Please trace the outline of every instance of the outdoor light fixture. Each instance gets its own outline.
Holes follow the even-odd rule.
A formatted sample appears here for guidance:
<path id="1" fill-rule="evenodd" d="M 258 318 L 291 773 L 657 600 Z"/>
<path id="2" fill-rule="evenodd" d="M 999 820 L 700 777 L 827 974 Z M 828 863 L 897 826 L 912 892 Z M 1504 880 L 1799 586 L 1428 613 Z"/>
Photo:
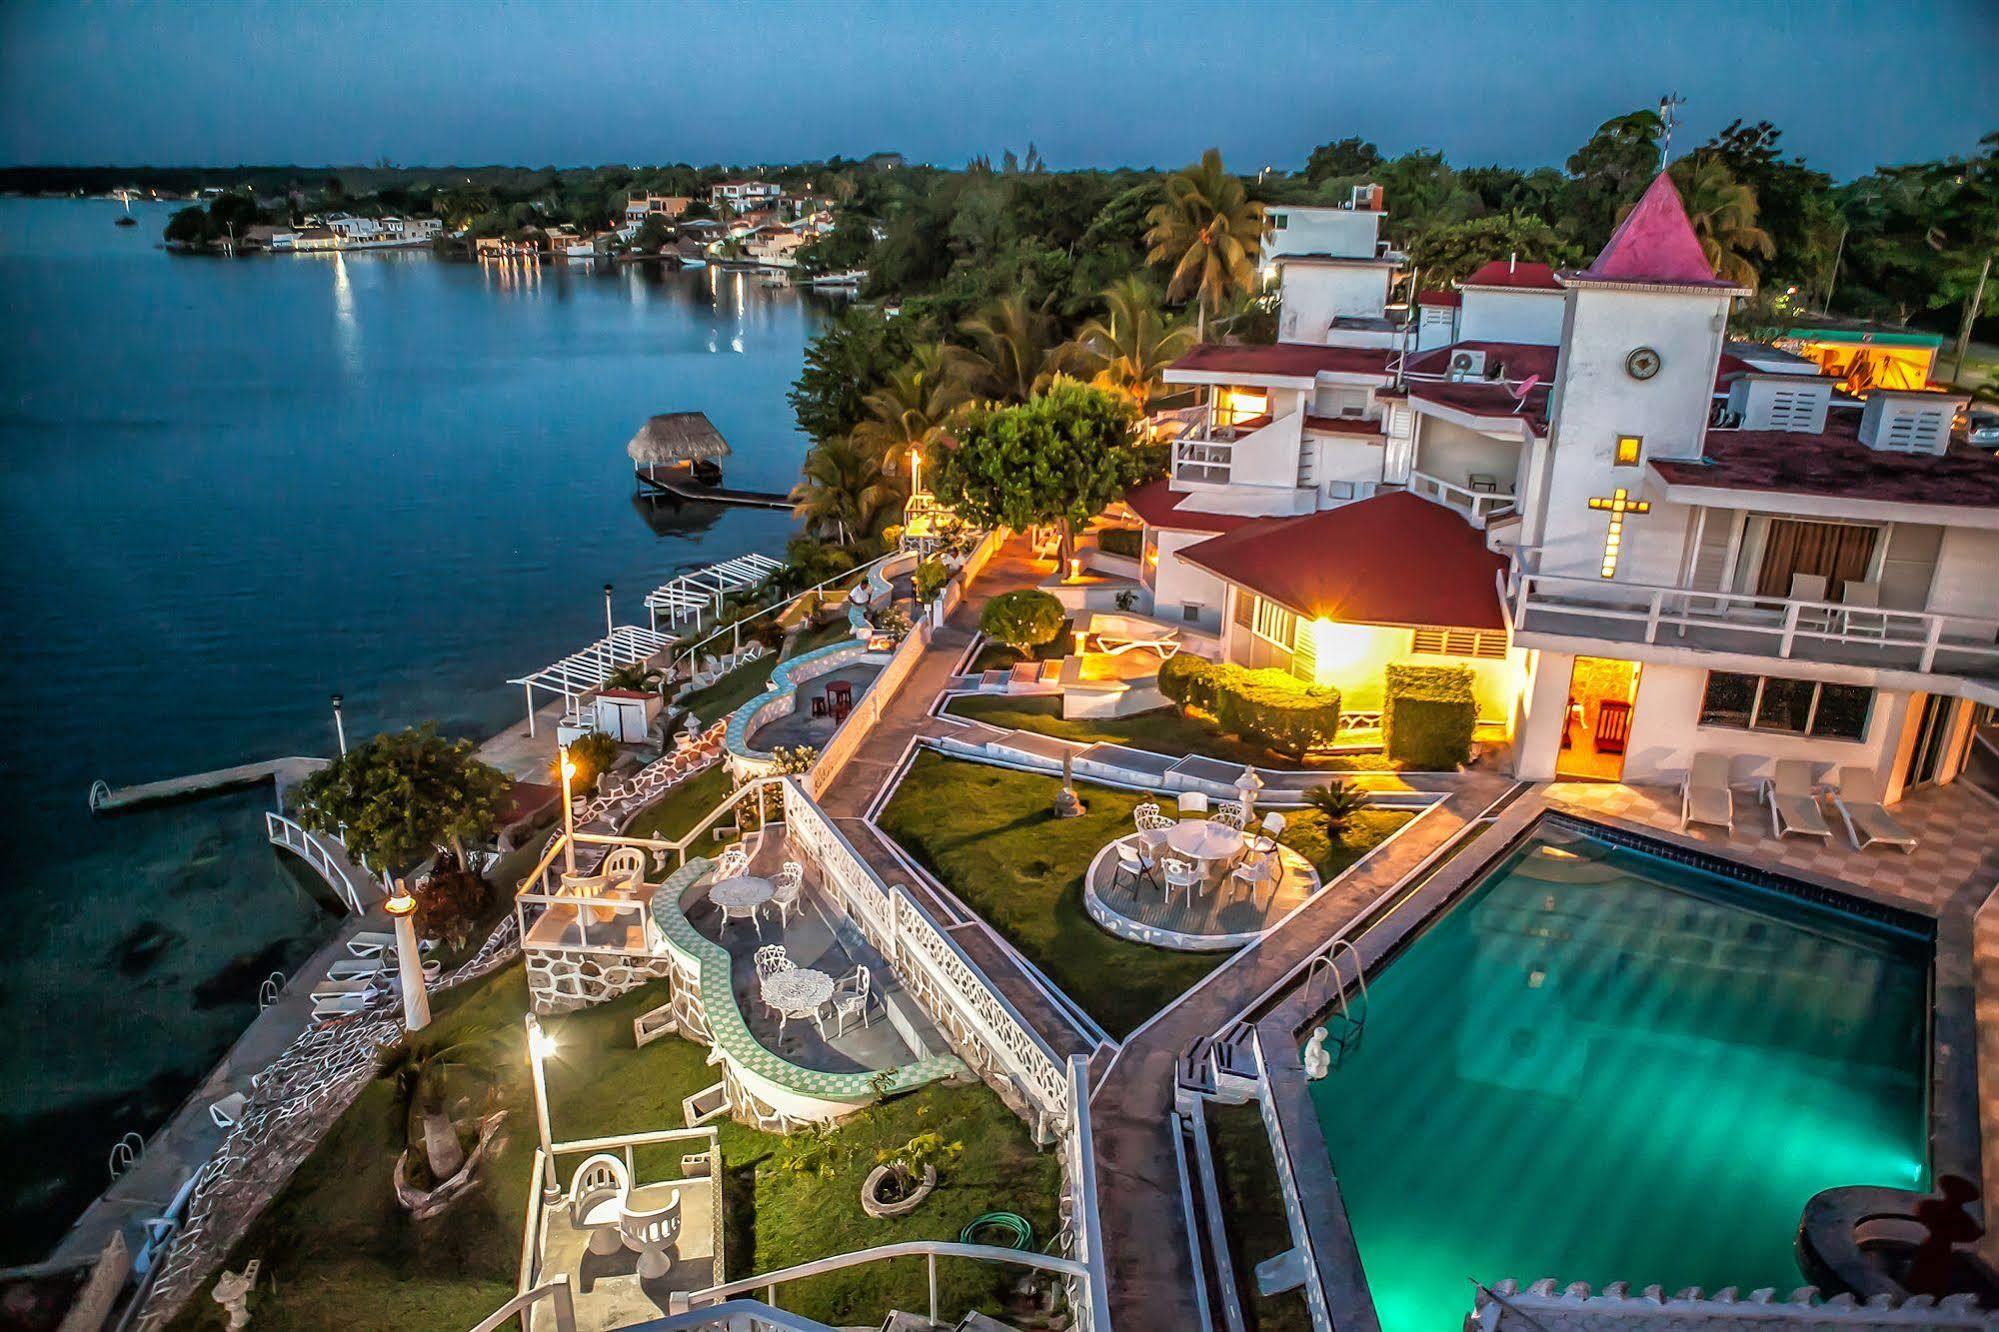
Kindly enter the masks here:
<path id="1" fill-rule="evenodd" d="M 524 1015 L 527 1051 L 530 1065 L 530 1080 L 542 1150 L 544 1203 L 549 1205 L 561 1197 L 561 1191 L 555 1175 L 553 1142 L 545 1078 L 545 1061 L 555 1052 L 556 1042 L 541 1026 L 535 1015 L 531 1012 Z"/>
<path id="2" fill-rule="evenodd" d="M 1623 521 L 1627 514 L 1644 514 L 1649 512 L 1649 502 L 1629 499 L 1627 489 L 1617 487 L 1609 497 L 1590 497 L 1587 503 L 1591 509 L 1610 512 L 1611 516 L 1607 530 L 1600 572 L 1602 578 L 1609 579 L 1614 577 L 1621 549 Z"/>
<path id="3" fill-rule="evenodd" d="M 394 894 L 385 901 L 384 910 L 393 917 L 405 917 L 411 915 L 416 909 L 417 904 L 413 896 L 409 892 L 404 881 L 397 880 Z"/>
<path id="4" fill-rule="evenodd" d="M 575 836 L 573 802 L 571 783 L 577 772 L 576 765 L 565 746 L 560 752 L 559 768 L 562 780 L 562 797 L 564 828 L 565 871 L 572 876 L 575 872 L 574 840 Z"/>
<path id="5" fill-rule="evenodd" d="M 384 907 L 394 923 L 398 983 L 406 1032 L 417 1032 L 428 1026 L 431 1019 L 420 951 L 413 917 L 417 904 L 404 879 L 396 879 Z"/>

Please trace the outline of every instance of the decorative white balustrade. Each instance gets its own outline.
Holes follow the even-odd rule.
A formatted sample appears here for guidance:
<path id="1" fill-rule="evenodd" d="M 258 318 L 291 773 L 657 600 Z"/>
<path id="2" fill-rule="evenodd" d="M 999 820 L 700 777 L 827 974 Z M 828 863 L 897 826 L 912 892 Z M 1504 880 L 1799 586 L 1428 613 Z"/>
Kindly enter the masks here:
<path id="1" fill-rule="evenodd" d="M 265 817 L 268 840 L 297 854 L 325 880 L 351 912 L 358 915 L 365 911 L 361 886 L 354 881 L 344 856 L 336 856 L 320 837 L 281 813 L 267 810 Z"/>
<path id="2" fill-rule="evenodd" d="M 1460 512 L 1477 528 L 1483 530 L 1491 519 L 1514 508 L 1517 498 L 1511 493 L 1475 490 L 1424 472 L 1411 470 L 1407 484 L 1410 492 Z"/>

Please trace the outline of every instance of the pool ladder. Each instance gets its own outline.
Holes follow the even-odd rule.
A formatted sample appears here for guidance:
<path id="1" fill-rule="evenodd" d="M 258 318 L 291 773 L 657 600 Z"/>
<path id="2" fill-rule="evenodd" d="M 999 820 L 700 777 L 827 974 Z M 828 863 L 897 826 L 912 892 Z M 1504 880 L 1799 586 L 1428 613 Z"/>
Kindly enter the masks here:
<path id="1" fill-rule="evenodd" d="M 1367 1012 L 1367 985 L 1363 960 L 1350 938 L 1341 937 L 1309 964 L 1303 988 L 1308 1010 L 1329 1009 L 1324 1023 L 1329 1044 L 1337 1049 L 1334 1061 L 1336 1066 L 1350 1049 L 1358 1046 L 1364 1032 Z M 1352 978 L 1350 983 L 1340 962 L 1351 957 Z M 1322 977 L 1327 990 L 1314 989 Z M 1350 996 L 1358 996 L 1358 1005 Z"/>

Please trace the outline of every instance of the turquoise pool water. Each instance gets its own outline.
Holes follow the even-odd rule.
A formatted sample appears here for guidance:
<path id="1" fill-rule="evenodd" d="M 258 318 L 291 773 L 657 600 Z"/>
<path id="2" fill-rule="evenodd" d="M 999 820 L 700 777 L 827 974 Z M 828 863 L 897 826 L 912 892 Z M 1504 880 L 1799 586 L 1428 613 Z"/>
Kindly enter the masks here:
<path id="1" fill-rule="evenodd" d="M 1390 1332 L 1455 1332 L 1473 1303 L 1471 1279 L 1608 1283 L 1792 1288 L 1801 1282 L 1791 1245 L 1803 1204 L 1823 1187 L 1851 1184 L 1926 1186 L 1927 940 L 1545 825 L 1374 978 L 1363 1039 L 1312 1091 L 1383 1328 Z"/>

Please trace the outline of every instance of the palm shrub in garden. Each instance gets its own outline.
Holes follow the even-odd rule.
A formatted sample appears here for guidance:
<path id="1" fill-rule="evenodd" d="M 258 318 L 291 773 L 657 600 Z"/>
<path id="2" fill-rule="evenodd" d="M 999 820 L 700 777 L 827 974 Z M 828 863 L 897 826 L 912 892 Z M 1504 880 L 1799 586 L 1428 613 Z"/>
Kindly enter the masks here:
<path id="1" fill-rule="evenodd" d="M 1342 844 L 1354 818 L 1368 803 L 1367 795 L 1351 782 L 1337 779 L 1325 786 L 1311 788 L 1306 793 L 1306 800 L 1309 806 L 1324 816 L 1328 840 L 1335 845 Z"/>

